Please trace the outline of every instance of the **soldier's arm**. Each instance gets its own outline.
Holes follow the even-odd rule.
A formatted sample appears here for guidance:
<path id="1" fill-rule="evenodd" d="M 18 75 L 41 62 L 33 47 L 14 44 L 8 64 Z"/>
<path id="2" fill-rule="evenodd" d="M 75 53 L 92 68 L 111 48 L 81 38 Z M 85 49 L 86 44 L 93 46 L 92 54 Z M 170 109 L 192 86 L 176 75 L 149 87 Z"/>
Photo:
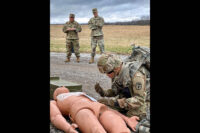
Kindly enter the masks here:
<path id="1" fill-rule="evenodd" d="M 63 29 L 62 29 L 64 33 L 65 33 L 69 32 L 67 30 L 67 26 L 66 23 L 63 27 Z"/>
<path id="2" fill-rule="evenodd" d="M 103 27 L 104 23 L 104 19 L 102 17 L 101 19 L 97 26 L 101 28 Z"/>
<path id="3" fill-rule="evenodd" d="M 118 95 L 118 91 L 116 86 L 114 85 L 116 84 L 113 84 L 111 89 L 110 89 L 105 90 L 104 88 L 104 96 L 109 97 L 114 97 Z"/>
<path id="4" fill-rule="evenodd" d="M 132 90 L 133 88 L 133 93 L 134 93 L 132 97 L 130 98 L 129 98 L 118 100 L 119 103 L 122 103 L 120 104 L 119 105 L 123 108 L 124 108 L 128 110 L 130 109 L 134 109 L 138 108 L 142 106 L 144 106 L 145 102 L 146 90 L 146 78 L 144 74 L 138 71 L 137 71 L 133 77 L 132 80 L 133 86 Z"/>
<path id="5" fill-rule="evenodd" d="M 106 89 L 108 90 L 104 90 L 104 96 L 109 97 L 111 97 L 116 96 L 115 91 L 112 89 Z"/>
<path id="6" fill-rule="evenodd" d="M 77 23 L 76 33 L 77 32 L 81 32 L 82 30 L 81 25 Z"/>
<path id="7" fill-rule="evenodd" d="M 140 96 L 133 96 L 135 97 L 128 98 L 124 100 L 124 107 L 126 110 L 135 109 L 140 108 L 138 107 L 144 106 L 145 102 L 145 101 L 144 97 Z"/>
<path id="8" fill-rule="evenodd" d="M 95 85 L 95 89 L 97 93 L 98 93 L 103 97 L 112 97 L 117 95 L 117 93 L 115 89 L 107 89 L 107 90 L 102 88 L 99 84 L 100 83 L 96 83 Z"/>
<path id="9" fill-rule="evenodd" d="M 104 95 L 107 97 L 116 97 L 118 94 L 118 90 L 116 85 L 114 84 L 112 84 L 111 89 L 110 89 L 105 90 L 104 88 Z"/>
<path id="10" fill-rule="evenodd" d="M 94 24 L 93 26 L 92 19 L 90 19 L 88 23 L 90 29 L 92 30 L 97 28 Z"/>
<path id="11" fill-rule="evenodd" d="M 104 97 L 99 99 L 98 102 L 99 102 L 108 106 L 115 107 L 119 107 L 118 102 L 117 104 L 117 100 L 119 96 L 115 96 L 117 97 Z"/>
<path id="12" fill-rule="evenodd" d="M 95 88 L 96 92 L 97 92 L 103 97 L 113 97 L 117 95 L 117 90 L 115 86 L 113 84 L 111 89 L 104 89 L 98 84 L 100 83 L 96 83 Z"/>

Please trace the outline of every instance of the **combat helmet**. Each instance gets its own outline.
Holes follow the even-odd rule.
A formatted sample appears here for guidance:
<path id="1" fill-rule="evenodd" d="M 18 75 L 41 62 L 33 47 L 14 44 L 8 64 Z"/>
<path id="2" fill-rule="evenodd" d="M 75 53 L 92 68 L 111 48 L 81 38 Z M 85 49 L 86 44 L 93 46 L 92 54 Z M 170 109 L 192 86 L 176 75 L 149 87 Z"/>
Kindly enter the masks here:
<path id="1" fill-rule="evenodd" d="M 108 73 L 114 70 L 115 68 L 120 67 L 120 66 L 122 63 L 122 61 L 118 56 L 110 54 L 104 54 L 98 59 L 97 66 L 98 67 L 100 72 L 103 73 Z"/>

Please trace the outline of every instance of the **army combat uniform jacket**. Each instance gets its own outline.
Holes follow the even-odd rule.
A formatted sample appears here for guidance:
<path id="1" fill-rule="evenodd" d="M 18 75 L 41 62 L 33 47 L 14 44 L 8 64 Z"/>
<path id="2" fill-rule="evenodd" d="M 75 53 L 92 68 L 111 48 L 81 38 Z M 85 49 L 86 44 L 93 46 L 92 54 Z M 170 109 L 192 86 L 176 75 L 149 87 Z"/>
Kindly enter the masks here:
<path id="1" fill-rule="evenodd" d="M 102 36 L 103 35 L 102 28 L 104 24 L 104 19 L 102 17 L 96 16 L 98 17 L 94 17 L 89 20 L 88 24 L 90 29 L 92 30 L 91 35 L 92 36 Z"/>
<path id="2" fill-rule="evenodd" d="M 66 39 L 79 39 L 78 34 L 79 31 L 80 33 L 82 29 L 78 22 L 75 21 L 73 22 L 68 21 L 68 23 L 67 21 L 63 28 L 63 32 L 67 34 Z M 66 30 L 70 28 L 74 28 L 77 30 L 72 31 L 68 31 Z"/>

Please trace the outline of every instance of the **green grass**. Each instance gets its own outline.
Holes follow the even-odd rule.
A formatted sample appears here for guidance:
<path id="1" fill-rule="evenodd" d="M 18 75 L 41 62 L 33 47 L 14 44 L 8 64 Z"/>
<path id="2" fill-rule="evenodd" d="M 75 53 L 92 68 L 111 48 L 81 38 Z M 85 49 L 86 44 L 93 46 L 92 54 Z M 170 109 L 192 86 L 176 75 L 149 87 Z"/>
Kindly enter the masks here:
<path id="1" fill-rule="evenodd" d="M 65 52 L 66 50 L 65 44 L 56 44 L 50 43 L 50 51 L 53 52 Z"/>

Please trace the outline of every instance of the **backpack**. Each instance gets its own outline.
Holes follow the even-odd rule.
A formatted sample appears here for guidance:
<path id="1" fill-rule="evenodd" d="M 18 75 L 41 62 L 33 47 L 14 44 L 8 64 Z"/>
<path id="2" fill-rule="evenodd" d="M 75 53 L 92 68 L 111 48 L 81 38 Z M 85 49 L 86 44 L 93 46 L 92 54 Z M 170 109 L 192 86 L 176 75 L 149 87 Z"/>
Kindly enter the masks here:
<path id="1" fill-rule="evenodd" d="M 146 47 L 140 46 L 135 46 L 135 44 L 132 50 L 131 56 L 130 56 L 124 60 L 124 62 L 128 62 L 137 61 L 141 62 L 141 65 L 144 65 L 149 71 L 150 69 L 150 49 Z"/>

